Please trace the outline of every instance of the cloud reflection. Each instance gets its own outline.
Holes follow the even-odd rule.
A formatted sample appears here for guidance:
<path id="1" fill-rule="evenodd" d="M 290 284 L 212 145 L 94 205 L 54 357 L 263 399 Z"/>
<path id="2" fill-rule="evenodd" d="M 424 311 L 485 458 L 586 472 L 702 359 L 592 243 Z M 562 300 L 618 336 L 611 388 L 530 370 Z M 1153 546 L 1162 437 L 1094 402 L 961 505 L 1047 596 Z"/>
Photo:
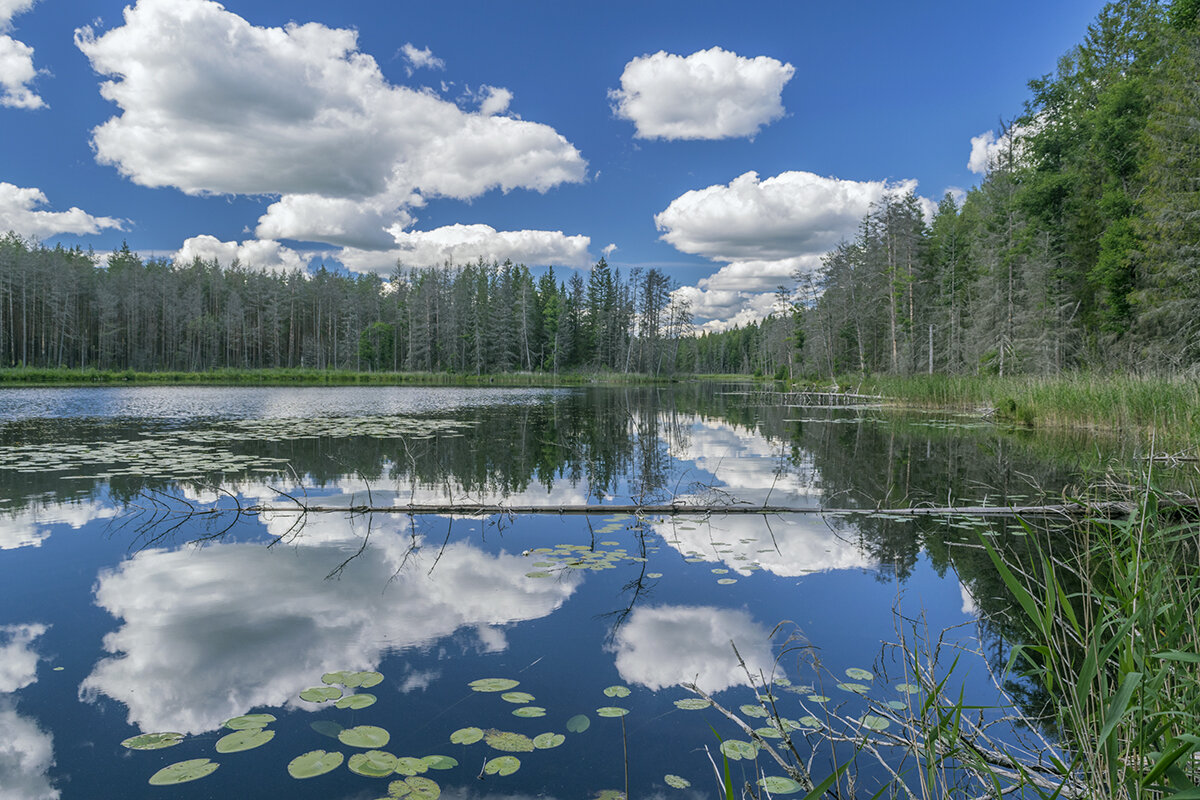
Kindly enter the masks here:
<path id="1" fill-rule="evenodd" d="M 337 579 L 324 576 L 358 549 L 367 524 L 332 515 L 315 515 L 292 544 L 269 549 L 257 544 L 217 544 L 201 549 L 144 551 L 99 577 L 96 602 L 123 623 L 104 638 L 104 648 L 113 655 L 99 662 L 81 686 L 81 695 L 88 700 L 104 695 L 127 704 L 129 722 L 144 731 L 163 730 L 196 733 L 217 728 L 224 720 L 254 708 L 283 706 L 328 670 L 375 668 L 386 651 L 429 645 L 464 628 L 476 631 L 489 649 L 504 647 L 502 625 L 549 615 L 571 595 L 581 579 L 574 575 L 562 581 L 529 581 L 527 561 L 517 555 L 493 555 L 461 541 L 442 550 L 410 532 L 407 517 L 374 518 L 366 551 L 349 563 Z M 292 522 L 283 515 L 274 515 L 266 525 L 283 533 Z"/>
<path id="2" fill-rule="evenodd" d="M 66 524 L 77 530 L 92 520 L 115 517 L 117 510 L 111 505 L 93 501 L 51 503 L 38 507 L 26 508 L 16 512 L 0 513 L 0 550 L 17 549 L 23 547 L 40 547 L 43 541 L 51 535 L 50 525 Z"/>
<path id="3" fill-rule="evenodd" d="M 47 625 L 34 623 L 0 627 L 0 675 L 0 757 L 0 800 L 56 800 L 61 794 L 51 783 L 47 773 L 54 764 L 53 738 L 33 720 L 18 713 L 10 694 L 35 683 L 39 657 L 32 647 L 33 643 L 49 629 Z"/>

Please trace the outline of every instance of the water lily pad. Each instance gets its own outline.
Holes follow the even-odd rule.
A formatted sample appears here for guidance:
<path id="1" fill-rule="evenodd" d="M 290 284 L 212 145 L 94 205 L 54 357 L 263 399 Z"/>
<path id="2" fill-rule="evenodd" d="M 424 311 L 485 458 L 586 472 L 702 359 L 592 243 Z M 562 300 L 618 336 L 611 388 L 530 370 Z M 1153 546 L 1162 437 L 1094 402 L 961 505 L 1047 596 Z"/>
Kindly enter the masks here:
<path id="1" fill-rule="evenodd" d="M 597 709 L 596 712 L 598 716 L 611 718 L 626 716 L 629 712 L 628 710 L 620 707 L 608 706 L 610 707 L 602 707 Z"/>
<path id="2" fill-rule="evenodd" d="M 729 578 L 723 578 L 717 580 L 718 585 L 729 585 L 737 583 L 737 579 Z"/>
<path id="3" fill-rule="evenodd" d="M 380 673 L 376 671 L 362 671 L 355 674 L 357 681 L 357 686 L 363 688 L 371 688 L 381 683 L 384 676 Z"/>
<path id="4" fill-rule="evenodd" d="M 663 577 L 663 573 L 651 572 L 647 573 L 646 577 L 650 579 L 658 579 Z"/>
<path id="5" fill-rule="evenodd" d="M 525 577 L 533 579 L 544 579 L 553 577 L 554 573 L 543 570 L 537 570 L 526 573 Z M 476 690 L 479 691 L 491 691 L 489 690 Z"/>
<path id="6" fill-rule="evenodd" d="M 590 726 L 590 717 L 580 714 L 571 717 L 565 724 L 566 729 L 570 732 L 575 733 L 581 733 L 587 730 Z"/>
<path id="7" fill-rule="evenodd" d="M 318 720 L 310 724 L 310 728 L 316 732 L 322 735 L 330 738 L 337 739 L 340 732 L 344 730 L 344 726 L 336 722 L 329 720 Z"/>
<path id="8" fill-rule="evenodd" d="M 150 785 L 162 786 L 178 784 L 193 781 L 205 777 L 218 769 L 219 764 L 206 758 L 186 760 L 172 764 L 157 771 L 149 780 Z"/>
<path id="9" fill-rule="evenodd" d="M 745 704 L 740 706 L 740 709 L 746 716 L 758 718 L 765 718 L 770 715 L 761 705 Z"/>
<path id="10" fill-rule="evenodd" d="M 458 766 L 459 762 L 452 757 L 441 755 L 430 755 L 421 759 L 430 769 L 441 770 L 447 770 Z"/>
<path id="11" fill-rule="evenodd" d="M 721 743 L 720 751 L 731 760 L 739 760 L 743 759 L 752 760 L 757 756 L 757 748 L 753 743 L 741 740 L 733 739 L 727 739 Z"/>
<path id="12" fill-rule="evenodd" d="M 386 777 L 394 772 L 398 757 L 388 752 L 376 750 L 370 750 L 363 753 L 357 753 L 351 756 L 348 761 L 348 768 L 355 773 L 367 777 Z"/>
<path id="13" fill-rule="evenodd" d="M 177 732 L 161 732 L 137 735 L 120 742 L 124 747 L 135 750 L 150 750 L 161 749 L 177 745 L 184 740 L 185 735 Z"/>
<path id="14" fill-rule="evenodd" d="M 758 783 L 768 792 L 772 794 L 790 794 L 798 792 L 803 788 L 799 783 L 789 778 L 780 776 L 769 776 L 759 780 Z"/>
<path id="15" fill-rule="evenodd" d="M 822 727 L 822 722 L 817 718 L 811 715 L 807 715 L 800 718 L 798 721 L 802 726 L 809 728 L 818 728 Z"/>
<path id="16" fill-rule="evenodd" d="M 895 710 L 904 710 L 908 707 L 904 702 L 895 700 L 887 701 L 887 706 Z"/>
<path id="17" fill-rule="evenodd" d="M 866 681 L 873 680 L 874 674 L 871 672 L 861 668 L 853 667 L 845 670 L 845 674 L 850 678 L 856 681 Z"/>
<path id="18" fill-rule="evenodd" d="M 322 676 L 322 682 L 329 684 L 335 684 L 350 685 L 346 682 L 353 681 L 356 686 L 358 682 L 353 678 L 357 673 L 353 671 L 346 671 L 338 671 L 326 673 Z"/>
<path id="19" fill-rule="evenodd" d="M 506 776 L 514 773 L 520 768 L 521 764 L 520 760 L 513 756 L 503 756 L 492 759 L 485 763 L 483 770 L 485 774 L 492 775 Z"/>
<path id="20" fill-rule="evenodd" d="M 374 749 L 384 746 L 390 741 L 390 734 L 385 729 L 375 726 L 363 725 L 343 730 L 338 735 L 339 741 L 348 746 L 353 747 Z"/>
<path id="21" fill-rule="evenodd" d="M 773 678 L 773 682 L 776 686 L 785 687 L 789 687 L 792 683 L 788 677 L 784 676 L 777 676 Z"/>
<path id="22" fill-rule="evenodd" d="M 684 789 L 690 787 L 690 781 L 677 775 L 669 774 L 665 774 L 664 779 L 665 783 L 673 788 L 680 789 Z"/>
<path id="23" fill-rule="evenodd" d="M 263 745 L 272 740 L 276 731 L 260 729 L 244 729 L 235 731 L 219 739 L 215 745 L 216 751 L 221 754 L 237 752 L 253 749 Z"/>
<path id="24" fill-rule="evenodd" d="M 405 779 L 404 783 L 409 787 L 408 797 L 414 800 L 437 800 L 441 794 L 441 788 L 436 782 L 428 778 L 420 777 L 410 777 Z M 391 787 L 389 787 L 389 794 L 391 791 Z"/>
<path id="25" fill-rule="evenodd" d="M 428 771 L 429 766 L 424 760 L 411 757 L 402 757 L 396 759 L 394 770 L 397 774 L 408 776 L 414 776 Z"/>
<path id="26" fill-rule="evenodd" d="M 451 734 L 450 741 L 455 744 L 467 745 L 475 743 L 484 738 L 484 731 L 477 727 L 468 727 L 457 730 Z"/>
<path id="27" fill-rule="evenodd" d="M 711 701 L 700 698 L 687 698 L 674 701 L 675 706 L 683 710 L 699 710 L 707 708 L 711 706 Z"/>
<path id="28" fill-rule="evenodd" d="M 814 694 L 808 696 L 807 699 L 812 702 L 819 703 L 824 703 L 829 702 L 830 698 L 829 696 L 819 695 Z"/>
<path id="29" fill-rule="evenodd" d="M 295 779 L 305 779 L 315 777 L 329 772 L 343 764 L 344 756 L 339 752 L 327 752 L 323 750 L 314 750 L 292 759 L 287 766 L 288 773 Z"/>
<path id="30" fill-rule="evenodd" d="M 491 729 L 484 736 L 485 742 L 494 749 L 506 752 L 531 752 L 535 749 L 533 741 L 528 737 L 522 734 Z"/>
<path id="31" fill-rule="evenodd" d="M 505 692 L 514 688 L 519 685 L 519 681 L 510 679 L 496 678 L 487 678 L 485 679 L 478 679 L 469 683 L 471 689 L 478 692 Z"/>
<path id="32" fill-rule="evenodd" d="M 867 714 L 861 720 L 863 726 L 874 731 L 882 731 L 890 726 L 890 720 L 884 717 L 875 715 Z"/>
<path id="33" fill-rule="evenodd" d="M 531 693 L 519 692 L 506 692 L 500 697 L 507 702 L 518 704 L 525 704 L 533 702 L 535 698 Z"/>
<path id="34" fill-rule="evenodd" d="M 536 749 L 551 749 L 559 746 L 565 742 L 566 737 L 561 734 L 550 732 L 546 732 L 534 737 L 533 742 Z"/>
<path id="35" fill-rule="evenodd" d="M 249 714 L 230 719 L 224 723 L 224 727 L 233 730 L 243 730 L 259 728 L 264 728 L 271 723 L 276 721 L 276 716 L 269 714 Z"/>
<path id="36" fill-rule="evenodd" d="M 512 711 L 512 715 L 524 718 L 532 718 L 543 717 L 546 713 L 546 709 L 542 707 L 529 705 L 518 708 Z"/>
<path id="37" fill-rule="evenodd" d="M 902 693 L 909 694 L 915 694 L 919 692 L 919 687 L 910 683 L 900 683 L 895 686 L 896 690 Z"/>
<path id="38" fill-rule="evenodd" d="M 615 685 L 605 688 L 603 691 L 604 695 L 608 697 L 616 697 L 621 698 L 629 696 L 631 694 L 631 690 L 627 687 L 622 685 Z"/>
<path id="39" fill-rule="evenodd" d="M 341 689 L 334 686 L 322 686 L 318 687 L 311 687 L 300 692 L 300 698 L 309 702 L 320 703 L 339 699 L 343 693 Z"/>
<path id="40" fill-rule="evenodd" d="M 755 733 L 765 738 L 782 738 L 783 734 L 781 731 L 773 727 L 764 727 L 755 729 Z"/>
<path id="41" fill-rule="evenodd" d="M 865 694 L 870 691 L 870 687 L 860 683 L 854 682 L 847 682 L 843 683 L 838 683 L 836 687 L 845 691 L 860 694 Z"/>
<path id="42" fill-rule="evenodd" d="M 368 693 L 358 693 L 346 696 L 338 700 L 335 705 L 340 709 L 352 709 L 356 710 L 365 708 L 374 704 L 378 700 L 375 695 Z"/>

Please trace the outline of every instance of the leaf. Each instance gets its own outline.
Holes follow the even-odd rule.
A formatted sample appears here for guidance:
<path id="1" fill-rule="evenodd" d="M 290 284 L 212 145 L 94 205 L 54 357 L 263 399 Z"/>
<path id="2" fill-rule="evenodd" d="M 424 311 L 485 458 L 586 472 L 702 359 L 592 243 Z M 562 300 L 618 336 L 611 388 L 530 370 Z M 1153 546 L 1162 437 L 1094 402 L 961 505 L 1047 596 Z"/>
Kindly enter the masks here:
<path id="1" fill-rule="evenodd" d="M 319 687 L 311 687 L 300 692 L 300 698 L 309 702 L 320 703 L 339 699 L 343 693 L 341 689 L 331 686 L 323 686 Z"/>
<path id="2" fill-rule="evenodd" d="M 759 705 L 749 704 L 740 705 L 740 710 L 747 716 L 757 718 L 765 718 L 769 716 L 769 714 L 766 709 Z"/>
<path id="3" fill-rule="evenodd" d="M 475 743 L 484 738 L 484 731 L 477 727 L 468 727 L 457 730 L 451 734 L 450 741 L 455 744 L 467 745 Z"/>
<path id="4" fill-rule="evenodd" d="M 535 706 L 523 706 L 512 711 L 512 715 L 524 718 L 535 718 L 545 716 L 546 712 L 546 708 Z"/>
<path id="5" fill-rule="evenodd" d="M 379 748 L 386 745 L 390 740 L 390 734 L 385 729 L 374 726 L 364 725 L 343 730 L 338 735 L 339 741 L 348 746 L 369 749 Z"/>
<path id="6" fill-rule="evenodd" d="M 779 776 L 768 776 L 759 780 L 758 784 L 771 794 L 792 794 L 800 791 L 804 788 L 802 785 L 790 778 Z"/>
<path id="7" fill-rule="evenodd" d="M 330 720 L 319 720 L 310 723 L 310 728 L 322 735 L 330 738 L 337 739 L 338 735 L 345 728 L 340 724 Z"/>
<path id="8" fill-rule="evenodd" d="M 890 720 L 882 716 L 867 714 L 862 718 L 861 722 L 864 727 L 877 732 L 882 731 L 890 726 Z"/>
<path id="9" fill-rule="evenodd" d="M 848 682 L 844 683 L 838 683 L 836 687 L 845 691 L 860 694 L 865 694 L 870 691 L 870 687 L 860 683 L 852 682 Z"/>
<path id="10" fill-rule="evenodd" d="M 122 746 L 135 750 L 150 750 L 161 749 L 177 745 L 184 740 L 185 734 L 173 732 L 161 732 L 144 734 L 129 738 L 121 742 Z"/>
<path id="11" fill-rule="evenodd" d="M 429 766 L 424 760 L 411 757 L 402 757 L 396 759 L 396 764 L 393 770 L 398 774 L 408 776 L 414 776 L 428 771 Z"/>
<path id="12" fill-rule="evenodd" d="M 504 701 L 516 704 L 525 704 L 533 702 L 535 698 L 533 695 L 526 692 L 506 692 L 500 696 Z"/>
<path id="13" fill-rule="evenodd" d="M 550 732 L 545 732 L 533 738 L 534 747 L 538 749 L 551 749 L 562 745 L 565 741 L 566 737 L 561 734 Z"/>
<path id="14" fill-rule="evenodd" d="M 384 751 L 370 750 L 363 753 L 357 753 L 351 756 L 348 761 L 348 768 L 355 773 L 367 777 L 386 777 L 393 773 L 398 759 L 395 755 Z"/>
<path id="15" fill-rule="evenodd" d="M 249 714 L 230 719 L 224 723 L 224 727 L 233 730 L 243 730 L 257 728 L 264 728 L 271 723 L 276 721 L 276 716 L 269 714 Z"/>
<path id="16" fill-rule="evenodd" d="M 853 667 L 845 670 L 845 674 L 850 678 L 856 681 L 868 681 L 874 679 L 874 674 L 871 672 L 861 668 Z"/>
<path id="17" fill-rule="evenodd" d="M 508 776 L 514 773 L 520 768 L 521 764 L 520 760 L 513 756 L 503 756 L 492 759 L 485 763 L 484 768 L 484 773 L 490 775 Z"/>
<path id="18" fill-rule="evenodd" d="M 691 786 L 690 781 L 677 775 L 669 774 L 665 774 L 664 779 L 665 783 L 673 788 L 680 789 L 684 789 Z"/>
<path id="19" fill-rule="evenodd" d="M 430 769 L 441 770 L 448 770 L 458 766 L 459 762 L 452 757 L 441 755 L 430 755 L 421 759 Z"/>
<path id="20" fill-rule="evenodd" d="M 675 706 L 683 710 L 699 710 L 707 708 L 711 706 L 711 701 L 700 698 L 687 698 L 674 701 Z"/>
<path id="21" fill-rule="evenodd" d="M 152 785 L 160 786 L 171 785 L 193 781 L 211 775 L 220 765 L 206 758 L 187 760 L 175 763 L 162 768 L 152 775 L 148 782 Z"/>
<path id="22" fill-rule="evenodd" d="M 596 710 L 597 715 L 601 717 L 611 718 L 620 717 L 628 714 L 629 710 L 619 707 L 608 706 L 610 707 L 601 707 Z"/>
<path id="23" fill-rule="evenodd" d="M 630 689 L 624 686 L 618 685 L 614 685 L 603 690 L 604 695 L 611 698 L 621 698 L 629 696 L 631 693 Z"/>
<path id="24" fill-rule="evenodd" d="M 344 757 L 341 752 L 327 752 L 323 750 L 316 750 L 300 755 L 290 761 L 287 767 L 288 773 L 295 779 L 305 779 L 315 777 L 331 771 L 343 763 Z"/>
<path id="25" fill-rule="evenodd" d="M 485 734 L 485 742 L 494 749 L 506 752 L 531 752 L 535 749 L 533 741 L 523 734 L 492 729 Z"/>
<path id="26" fill-rule="evenodd" d="M 568 731 L 574 733 L 581 733 L 587 730 L 590 726 L 590 718 L 582 713 L 574 716 L 567 720 L 565 726 Z"/>
<path id="27" fill-rule="evenodd" d="M 428 778 L 419 777 L 409 777 L 404 782 L 410 788 L 409 796 L 415 800 L 437 800 L 441 794 L 440 786 L 434 781 Z"/>
<path id="28" fill-rule="evenodd" d="M 356 710 L 365 708 L 374 704 L 378 700 L 375 695 L 368 693 L 358 693 L 346 696 L 338 700 L 335 705 L 339 709 L 351 709 Z"/>
<path id="29" fill-rule="evenodd" d="M 244 730 L 237 730 L 219 739 L 215 745 L 216 752 L 223 754 L 237 752 L 253 749 L 263 745 L 272 740 L 275 735 L 275 731 L 259 729 L 246 729 Z"/>
<path id="30" fill-rule="evenodd" d="M 727 739 L 722 742 L 720 748 L 721 752 L 727 757 L 732 760 L 739 760 L 743 759 L 752 760 L 757 756 L 757 748 L 753 743 L 741 740 L 731 739 Z"/>
<path id="31" fill-rule="evenodd" d="M 468 684 L 472 690 L 479 692 L 504 692 L 514 688 L 519 685 L 519 681 L 510 679 L 496 678 L 488 678 L 474 680 Z"/>

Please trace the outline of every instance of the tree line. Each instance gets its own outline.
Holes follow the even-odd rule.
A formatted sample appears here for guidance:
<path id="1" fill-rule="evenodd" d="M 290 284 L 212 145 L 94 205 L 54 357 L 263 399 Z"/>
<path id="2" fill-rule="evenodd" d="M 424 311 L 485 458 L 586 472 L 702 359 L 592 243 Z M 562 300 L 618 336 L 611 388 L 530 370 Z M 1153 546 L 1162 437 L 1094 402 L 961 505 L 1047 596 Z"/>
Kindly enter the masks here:
<path id="1" fill-rule="evenodd" d="M 659 269 L 634 269 L 624 277 L 602 259 L 584 276 L 578 272 L 561 281 L 552 269 L 536 278 L 527 267 L 509 262 L 398 270 L 386 280 L 374 274 L 349 274 L 321 268 L 312 273 L 259 271 L 197 259 L 189 264 L 141 258 L 125 245 L 98 264 L 93 254 L 78 249 L 46 248 L 11 233 L 0 239 L 0 365 L 9 366 L 198 371 L 219 368 L 292 368 L 490 373 L 520 370 L 552 372 L 587 369 L 664 374 L 676 371 L 680 339 L 692 322 L 687 306 L 671 299 L 669 278 Z"/>

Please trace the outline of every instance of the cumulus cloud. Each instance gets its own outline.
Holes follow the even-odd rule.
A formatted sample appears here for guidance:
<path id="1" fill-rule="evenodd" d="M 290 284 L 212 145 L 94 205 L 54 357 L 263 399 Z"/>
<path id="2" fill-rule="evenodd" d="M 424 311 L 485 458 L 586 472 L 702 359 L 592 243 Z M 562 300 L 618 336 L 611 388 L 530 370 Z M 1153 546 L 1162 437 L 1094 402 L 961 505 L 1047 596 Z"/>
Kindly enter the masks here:
<path id="1" fill-rule="evenodd" d="M 691 682 L 710 693 L 741 685 L 749 685 L 746 675 L 730 645 L 732 640 L 752 673 L 772 674 L 773 662 L 769 629 L 754 620 L 746 610 L 733 610 L 707 606 L 641 606 L 636 608 L 618 632 L 614 641 L 615 663 L 622 680 L 656 690 Z"/>
<path id="2" fill-rule="evenodd" d="M 690 302 L 698 319 L 708 319 L 707 330 L 723 329 L 765 317 L 773 308 L 775 287 L 792 284 L 793 273 L 813 271 L 820 266 L 821 256 L 843 240 L 853 237 L 863 217 L 886 196 L 916 191 L 916 180 L 895 182 L 846 180 L 800 171 L 788 171 L 764 180 L 751 170 L 728 183 L 685 192 L 654 218 L 662 239 L 683 252 L 725 263 L 715 274 L 679 291 Z M 919 198 L 928 217 L 937 207 L 931 201 Z"/>
<path id="3" fill-rule="evenodd" d="M 532 266 L 541 265 L 584 266 L 588 261 L 589 236 L 567 235 L 560 231 L 523 230 L 519 231 L 498 231 L 490 226 L 481 224 L 456 224 L 425 231 L 405 231 L 398 225 L 391 227 L 392 247 L 384 252 L 350 248 L 339 253 L 339 258 L 348 268 L 360 271 L 388 272 L 399 263 L 411 267 L 425 267 L 474 262 L 481 257 L 486 262 L 510 260 Z"/>
<path id="4" fill-rule="evenodd" d="M 408 197 L 412 192 L 466 199 L 496 188 L 546 190 L 561 183 L 583 181 L 586 165 L 578 151 L 549 125 L 465 111 L 433 94 L 387 83 L 373 57 L 357 50 L 357 32 L 311 23 L 275 28 L 256 27 L 211 0 L 142 0 L 125 10 L 123 25 L 98 36 L 90 27 L 76 30 L 76 43 L 98 73 L 111 77 L 101 84 L 101 93 L 122 111 L 92 131 L 98 162 L 112 165 L 139 185 L 175 187 L 187 193 L 311 195 L 355 201 Z"/>
<path id="5" fill-rule="evenodd" d="M 411 43 L 406 43 L 400 48 L 404 58 L 408 63 L 408 74 L 411 75 L 415 69 L 425 68 L 441 70 L 445 68 L 445 62 L 433 55 L 432 51 L 429 47 L 418 48 Z"/>
<path id="6" fill-rule="evenodd" d="M 64 524 L 78 530 L 89 522 L 98 519 L 105 519 L 115 517 L 118 511 L 114 506 L 89 499 L 85 500 L 43 504 L 0 515 L 0 550 L 15 549 L 23 547 L 38 547 L 51 535 L 51 525 Z"/>
<path id="7" fill-rule="evenodd" d="M 413 207 L 421 204 L 421 197 L 411 194 L 402 198 L 382 196 L 362 201 L 327 197 L 315 194 L 287 195 L 269 206 L 267 211 L 259 220 L 254 234 L 262 239 L 290 239 L 322 242 L 338 246 L 372 250 L 388 248 L 395 242 L 386 229 L 395 224 L 407 226 L 415 220 L 403 206 Z"/>
<path id="8" fill-rule="evenodd" d="M 0 106 L 25 109 L 33 109 L 45 107 L 44 101 L 29 85 L 37 75 L 33 62 L 34 49 L 8 35 L 13 17 L 32 8 L 36 0 L 0 0 Z"/>
<path id="9" fill-rule="evenodd" d="M 46 632 L 47 626 L 40 624 L 23 624 L 19 625 L 0 626 L 0 642 L 6 642 L 0 648 L 0 693 L 12 693 L 35 682 L 38 656 L 31 647 L 32 643 Z"/>
<path id="10" fill-rule="evenodd" d="M 66 211 L 46 211 L 39 208 L 48 204 L 48 198 L 39 188 L 21 187 L 5 182 L 0 182 L 0 232 L 10 231 L 39 240 L 59 234 L 73 234 L 78 235 L 95 234 L 106 228 L 123 229 L 124 221 L 116 218 L 94 216 L 74 206 Z"/>
<path id="11" fill-rule="evenodd" d="M 616 116 L 635 122 L 637 138 L 688 139 L 717 139 L 754 136 L 761 128 L 785 115 L 780 92 L 794 74 L 794 67 L 767 56 L 745 58 L 716 46 L 685 57 L 663 51 L 635 58 L 626 64 L 621 77 L 621 88 L 608 93 Z"/>
<path id="12" fill-rule="evenodd" d="M 210 235 L 201 235 L 185 240 L 181 248 L 174 256 L 175 263 L 187 264 L 198 258 L 203 261 L 215 261 L 224 266 L 229 266 L 236 260 L 241 266 L 254 270 L 285 272 L 304 269 L 308 261 L 301 254 L 275 241 L 265 240 L 251 240 L 240 243 L 235 241 L 223 242 Z"/>
<path id="13" fill-rule="evenodd" d="M 405 518 L 374 519 L 366 552 L 349 563 L 339 580 L 325 580 L 326 574 L 360 546 L 367 523 L 330 516 L 309 521 L 287 550 L 252 544 L 217 544 L 200 550 L 144 551 L 100 575 L 95 592 L 97 604 L 122 622 L 102 643 L 110 655 L 99 662 L 80 687 L 86 701 L 103 695 L 128 705 L 128 721 L 144 731 L 167 730 L 194 733 L 217 729 L 225 719 L 253 708 L 284 706 L 323 673 L 337 669 L 369 669 L 377 667 L 386 651 L 428 646 L 461 630 L 492 648 L 503 648 L 505 625 L 549 615 L 573 593 L 581 580 L 576 574 L 559 581 L 528 581 L 528 560 L 516 554 L 490 554 L 464 541 L 425 548 L 423 536 L 412 537 Z M 284 515 L 263 520 L 271 532 L 285 532 L 294 520 Z M 428 576 L 436 558 L 436 581 Z"/>
<path id="14" fill-rule="evenodd" d="M 1004 159 L 1011 158 L 1018 163 L 1026 156 L 1023 141 L 1024 136 L 1036 133 L 1040 126 L 1036 123 L 1032 125 L 1015 125 L 997 135 L 995 131 L 991 130 L 971 138 L 971 150 L 967 166 L 971 172 L 981 175 L 985 175 Z"/>
<path id="15" fill-rule="evenodd" d="M 34 721 L 18 713 L 8 700 L 0 699 L 0 730 L 4 731 L 4 736 L 0 738 L 0 800 L 57 800 L 61 792 L 53 786 L 47 774 L 54 765 L 53 738 Z"/>

